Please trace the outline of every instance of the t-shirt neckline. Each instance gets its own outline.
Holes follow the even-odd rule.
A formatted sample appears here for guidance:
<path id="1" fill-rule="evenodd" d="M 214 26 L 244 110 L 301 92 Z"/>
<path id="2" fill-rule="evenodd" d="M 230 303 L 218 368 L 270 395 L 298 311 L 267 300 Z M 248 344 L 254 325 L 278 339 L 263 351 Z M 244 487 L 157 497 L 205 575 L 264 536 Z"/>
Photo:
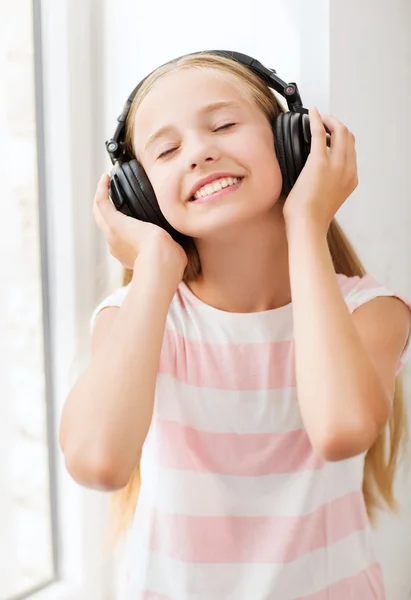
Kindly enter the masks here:
<path id="1" fill-rule="evenodd" d="M 247 317 L 250 318 L 254 317 L 267 318 L 273 317 L 286 316 L 292 312 L 292 302 L 291 302 L 279 307 L 262 311 L 250 312 L 232 312 L 223 310 L 206 303 L 197 296 L 194 293 L 188 285 L 183 281 L 181 281 L 179 286 L 183 294 L 184 294 L 191 304 L 199 307 L 217 316 L 229 318 L 233 319 L 237 318 L 239 319 Z"/>

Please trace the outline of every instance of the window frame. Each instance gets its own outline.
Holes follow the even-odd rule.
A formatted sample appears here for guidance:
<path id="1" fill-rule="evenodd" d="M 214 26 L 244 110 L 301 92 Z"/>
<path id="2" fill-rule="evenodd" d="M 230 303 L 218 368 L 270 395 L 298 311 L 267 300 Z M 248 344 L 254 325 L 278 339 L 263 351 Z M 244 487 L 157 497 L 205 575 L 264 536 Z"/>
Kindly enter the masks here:
<path id="1" fill-rule="evenodd" d="M 44 0 L 32 0 L 33 18 L 38 169 L 39 215 L 41 252 L 45 353 L 51 511 L 55 579 L 20 597 L 26 600 L 108 600 L 112 597 L 112 561 L 106 552 L 104 532 L 107 525 L 108 495 L 79 487 L 67 473 L 58 441 L 59 423 L 64 402 L 75 380 L 87 365 L 89 358 L 89 321 L 91 313 L 106 285 L 107 271 L 104 249 L 97 235 L 91 209 L 96 182 L 103 167 L 103 152 L 93 150 L 101 144 L 103 105 L 96 111 L 93 103 L 102 93 L 101 65 L 103 56 L 101 31 L 104 31 L 104 4 L 93 0 L 79 2 Z"/>

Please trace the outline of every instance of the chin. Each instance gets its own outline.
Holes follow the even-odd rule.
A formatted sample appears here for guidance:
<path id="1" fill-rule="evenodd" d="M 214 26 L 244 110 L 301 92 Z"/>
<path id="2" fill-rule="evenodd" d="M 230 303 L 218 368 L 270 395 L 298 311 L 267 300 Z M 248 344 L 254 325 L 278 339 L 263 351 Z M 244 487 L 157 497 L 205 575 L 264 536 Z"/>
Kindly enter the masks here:
<path id="1" fill-rule="evenodd" d="M 231 215 L 213 215 L 213 218 L 203 220 L 197 224 L 193 223 L 188 227 L 178 229 L 186 235 L 195 239 L 210 239 L 215 238 L 222 239 L 227 238 L 228 235 L 233 234 L 250 224 L 251 221 L 263 219 L 266 220 L 269 214 L 269 210 L 259 212 L 261 213 L 246 211 L 242 214 L 238 212 Z"/>

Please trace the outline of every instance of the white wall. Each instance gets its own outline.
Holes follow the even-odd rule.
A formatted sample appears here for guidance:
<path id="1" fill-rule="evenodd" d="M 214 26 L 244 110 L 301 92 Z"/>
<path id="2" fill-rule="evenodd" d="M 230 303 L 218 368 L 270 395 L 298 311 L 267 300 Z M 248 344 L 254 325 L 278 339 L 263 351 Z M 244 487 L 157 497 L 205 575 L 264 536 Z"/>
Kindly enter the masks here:
<path id="1" fill-rule="evenodd" d="M 293 5 L 300 21 L 301 65 L 300 88 L 308 106 L 315 103 L 321 111 L 335 115 L 355 133 L 360 184 L 338 213 L 338 219 L 353 243 L 367 269 L 378 279 L 407 297 L 411 297 L 411 243 L 409 234 L 411 227 L 411 180 L 409 175 L 411 124 L 404 108 L 411 105 L 411 3 L 407 0 L 393 0 L 389 3 L 382 0 L 311 0 Z M 409 508 L 411 497 L 409 470 L 402 468 L 399 472 L 396 491 L 403 510 L 399 517 L 382 514 L 375 533 L 376 553 L 383 567 L 387 590 L 387 600 L 405 600 L 411 597 L 410 555 L 411 551 L 411 512 Z M 411 371 L 409 364 L 404 371 L 405 391 L 408 409 L 410 405 Z"/>
<path id="2" fill-rule="evenodd" d="M 308 105 L 316 104 L 321 111 L 335 115 L 355 133 L 360 184 L 338 213 L 338 219 L 353 243 L 367 269 L 378 279 L 407 297 L 411 297 L 410 233 L 411 223 L 411 180 L 409 175 L 411 123 L 406 117 L 404 108 L 411 105 L 411 3 L 407 0 L 393 0 L 389 3 L 382 0 L 311 0 L 294 7 L 299 13 L 301 28 L 301 72 L 300 87 Z M 410 553 L 411 549 L 411 487 L 407 469 L 400 469 L 396 489 L 403 512 L 397 517 L 383 513 L 375 533 L 376 553 L 383 567 L 387 590 L 387 600 L 405 600 L 411 597 Z M 404 371 L 405 393 L 410 407 L 411 371 L 409 364 Z"/>
<path id="3" fill-rule="evenodd" d="M 350 235 L 369 270 L 388 285 L 411 298 L 411 205 L 410 152 L 411 124 L 406 107 L 411 106 L 411 3 L 407 0 L 361 0 L 333 0 L 330 4 L 330 81 L 329 85 L 330 112 L 347 122 L 356 135 L 360 186 L 341 212 L 340 221 Z M 376 533 L 377 553 L 383 565 L 388 591 L 388 600 L 404 600 L 411 595 L 410 557 L 411 553 L 411 492 L 410 479 L 405 480 L 402 475 L 398 487 L 398 496 L 404 509 L 400 519 L 385 515 Z M 411 387 L 410 369 L 408 365 L 405 375 L 408 407 Z"/>
<path id="4" fill-rule="evenodd" d="M 194 6 L 189 0 L 179 0 L 167 3 L 162 0 L 155 0 L 145 3 L 137 3 L 130 0 L 106 0 L 107 6 L 106 22 L 107 30 L 107 133 L 111 136 L 115 127 L 115 118 L 119 115 L 128 95 L 139 81 L 154 68 L 166 61 L 180 55 L 202 49 L 224 49 L 237 50 L 253 56 L 269 66 L 276 69 L 279 75 L 291 81 L 298 80 L 300 72 L 298 23 L 293 22 L 291 8 L 296 2 L 285 2 L 281 0 L 271 0 L 269 8 L 264 0 L 254 0 L 252 7 L 246 2 L 222 2 L 218 0 L 209 0 L 206 4 Z"/>
<path id="5" fill-rule="evenodd" d="M 298 82 L 305 106 L 317 105 L 322 112 L 329 112 L 347 124 L 356 135 L 360 185 L 341 210 L 338 217 L 372 275 L 411 298 L 410 237 L 411 213 L 409 172 L 411 125 L 406 109 L 411 103 L 411 63 L 410 58 L 411 3 L 407 0 L 361 0 L 291 0 L 255 0 L 251 5 L 246 1 L 226 2 L 211 0 L 204 6 L 183 0 L 166 3 L 161 0 L 141 4 L 130 0 L 106 0 L 107 55 L 105 137 L 111 135 L 126 98 L 138 81 L 149 71 L 172 57 L 198 49 L 225 48 L 246 52 L 275 69 L 283 79 Z M 407 510 L 411 499 L 410 483 L 399 482 L 398 493 L 405 510 L 400 518 L 384 516 L 376 533 L 377 553 L 384 569 L 389 600 L 406 600 L 411 592 L 411 575 L 408 566 L 411 547 L 411 511 Z M 410 390 L 410 367 L 405 375 Z M 397 107 L 393 94 L 394 89 L 400 99 Z"/>

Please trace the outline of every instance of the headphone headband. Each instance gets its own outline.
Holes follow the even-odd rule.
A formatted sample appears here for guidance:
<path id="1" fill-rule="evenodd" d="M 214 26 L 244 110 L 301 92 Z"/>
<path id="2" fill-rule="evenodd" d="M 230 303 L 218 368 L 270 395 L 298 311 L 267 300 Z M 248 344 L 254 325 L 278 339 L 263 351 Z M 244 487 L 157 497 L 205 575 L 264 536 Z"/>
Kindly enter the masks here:
<path id="1" fill-rule="evenodd" d="M 161 66 L 175 62 L 184 56 L 188 56 L 206 54 L 212 54 L 229 58 L 240 63 L 248 68 L 270 87 L 284 97 L 290 112 L 296 112 L 304 114 L 308 112 L 303 106 L 297 84 L 293 82 L 287 83 L 278 77 L 275 70 L 267 68 L 255 59 L 245 54 L 233 51 L 219 50 L 211 50 L 191 53 L 171 60 Z M 106 148 L 112 163 L 115 164 L 123 155 L 126 159 L 124 147 L 125 125 L 130 108 L 137 92 L 144 82 L 154 71 L 153 71 L 138 83 L 128 98 L 120 115 L 117 120 L 118 125 L 114 134 L 113 138 L 106 142 Z"/>

